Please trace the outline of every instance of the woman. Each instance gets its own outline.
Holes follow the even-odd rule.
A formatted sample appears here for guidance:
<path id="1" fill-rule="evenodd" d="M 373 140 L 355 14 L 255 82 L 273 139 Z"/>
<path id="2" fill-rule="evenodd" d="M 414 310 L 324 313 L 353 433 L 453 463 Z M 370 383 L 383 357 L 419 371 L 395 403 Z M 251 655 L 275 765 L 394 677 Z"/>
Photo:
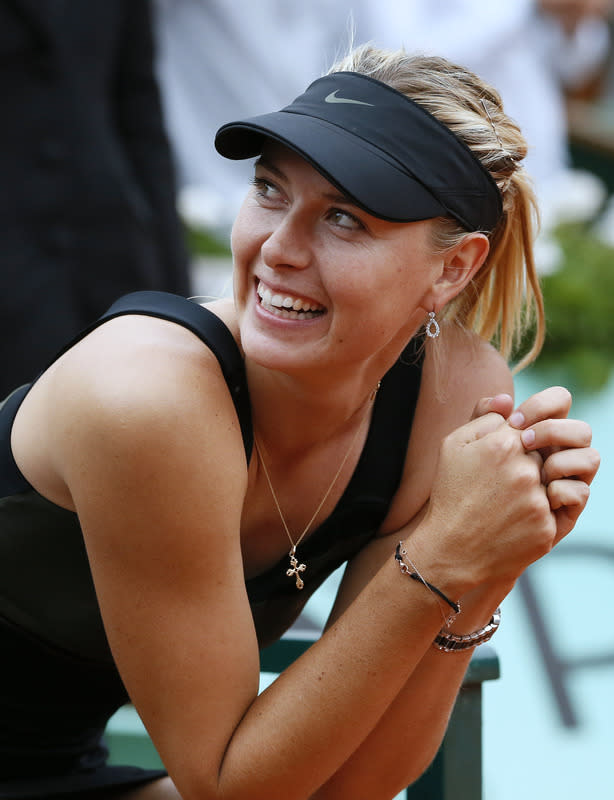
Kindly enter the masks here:
<path id="1" fill-rule="evenodd" d="M 520 573 L 570 531 L 585 504 L 598 461 L 587 424 L 567 419 L 571 397 L 562 387 L 546 390 L 513 409 L 512 381 L 504 359 L 487 342 L 496 331 L 506 356 L 518 331 L 524 289 L 538 309 L 538 350 L 542 327 L 541 302 L 530 250 L 531 194 L 520 164 L 526 146 L 495 93 L 470 74 L 441 60 L 409 58 L 363 46 L 282 112 L 224 126 L 216 137 L 219 151 L 232 159 L 258 155 L 254 181 L 234 226 L 235 298 L 201 307 L 171 295 L 141 294 L 120 300 L 103 322 L 62 354 L 32 387 L 17 391 L 4 405 L 7 433 L 3 541 L 3 643 L 2 797 L 39 796 L 106 786 L 108 798 L 390 798 L 422 772 L 435 754 L 473 647 L 496 631 L 499 605 Z M 258 646 L 280 636 L 327 573 L 349 560 L 326 633 L 258 698 Z M 141 714 L 170 776 L 105 768 L 97 739 L 108 716 L 126 697 L 123 686 Z"/>

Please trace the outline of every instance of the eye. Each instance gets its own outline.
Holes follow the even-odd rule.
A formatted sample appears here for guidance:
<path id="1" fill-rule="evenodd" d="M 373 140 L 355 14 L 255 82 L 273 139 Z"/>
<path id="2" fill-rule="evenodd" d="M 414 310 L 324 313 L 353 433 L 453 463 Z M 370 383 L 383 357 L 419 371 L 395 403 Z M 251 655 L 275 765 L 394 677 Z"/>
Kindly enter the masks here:
<path id="1" fill-rule="evenodd" d="M 255 194 L 260 198 L 266 200 L 274 200 L 279 198 L 280 194 L 279 190 L 274 184 L 262 177 L 254 176 L 251 181 L 251 183 L 255 190 Z"/>
<path id="2" fill-rule="evenodd" d="M 328 219 L 334 224 L 347 230 L 361 230 L 365 228 L 362 222 L 355 216 L 349 212 L 336 208 L 332 208 L 328 214 Z"/>

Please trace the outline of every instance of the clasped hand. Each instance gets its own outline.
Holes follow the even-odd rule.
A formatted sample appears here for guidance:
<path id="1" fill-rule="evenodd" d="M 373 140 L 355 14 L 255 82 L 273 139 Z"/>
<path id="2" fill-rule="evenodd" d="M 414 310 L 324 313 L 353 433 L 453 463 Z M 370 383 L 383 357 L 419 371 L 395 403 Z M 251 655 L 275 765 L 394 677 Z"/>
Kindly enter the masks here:
<path id="1" fill-rule="evenodd" d="M 568 418 L 572 398 L 565 388 L 552 387 L 530 397 L 515 410 L 509 394 L 480 400 L 470 422 L 450 434 L 443 442 L 427 515 L 431 530 L 437 530 L 442 560 L 451 568 L 450 581 L 463 592 L 482 584 L 514 581 L 528 565 L 544 555 L 572 530 L 589 497 L 589 487 L 599 466 L 599 454 L 591 446 L 592 432 L 588 423 Z"/>

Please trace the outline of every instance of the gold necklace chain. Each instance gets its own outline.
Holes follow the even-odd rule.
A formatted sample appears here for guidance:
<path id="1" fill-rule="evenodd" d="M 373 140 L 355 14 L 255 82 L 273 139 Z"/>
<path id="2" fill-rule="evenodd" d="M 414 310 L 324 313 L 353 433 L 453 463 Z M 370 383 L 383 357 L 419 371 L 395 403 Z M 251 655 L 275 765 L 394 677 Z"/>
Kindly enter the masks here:
<path id="1" fill-rule="evenodd" d="M 301 589 L 305 586 L 300 574 L 307 569 L 307 565 L 299 562 L 296 556 L 296 549 L 310 529 L 317 516 L 330 494 L 345 465 L 356 442 L 362 426 L 358 425 L 357 429 L 337 471 L 309 521 L 295 543 L 292 537 L 273 486 L 257 437 L 254 435 L 254 443 L 275 505 L 283 526 L 291 545 L 289 553 L 290 566 L 286 571 L 287 577 L 295 577 L 297 589 Z M 371 393 L 370 402 L 374 401 L 381 382 L 378 382 L 376 389 Z"/>

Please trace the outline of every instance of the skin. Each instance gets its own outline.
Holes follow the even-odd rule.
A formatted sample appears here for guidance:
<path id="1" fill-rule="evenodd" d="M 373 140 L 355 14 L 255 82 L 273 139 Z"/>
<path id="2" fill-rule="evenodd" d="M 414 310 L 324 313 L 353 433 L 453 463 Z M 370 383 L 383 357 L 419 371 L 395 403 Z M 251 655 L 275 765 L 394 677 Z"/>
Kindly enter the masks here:
<path id="1" fill-rule="evenodd" d="M 448 400 L 439 395 L 429 350 L 403 478 L 379 536 L 349 564 L 324 636 L 258 697 L 258 649 L 243 580 L 287 554 L 288 545 L 256 452 L 247 469 L 238 424 L 217 361 L 190 332 L 172 323 L 133 315 L 107 322 L 61 358 L 26 397 L 15 422 L 12 445 L 19 468 L 44 496 L 79 513 L 109 642 L 127 688 L 172 778 L 114 797 L 252 800 L 390 798 L 424 771 L 437 749 L 471 653 L 449 656 L 430 647 L 442 624 L 440 607 L 426 590 L 401 574 L 392 556 L 401 538 L 424 575 L 464 607 L 452 630 L 465 633 L 484 625 L 526 566 L 548 552 L 572 527 L 585 504 L 598 463 L 587 424 L 568 419 L 570 394 L 559 386 L 535 395 L 514 411 L 510 372 L 493 349 L 449 327 L 443 364 Z M 245 355 L 256 432 L 290 530 L 300 531 L 330 484 L 334 469 L 349 450 L 348 459 L 314 525 L 329 515 L 351 477 L 368 430 L 372 390 L 432 309 L 438 310 L 465 286 L 487 255 L 488 243 L 482 234 L 471 234 L 453 250 L 437 255 L 430 246 L 431 221 L 400 225 L 385 222 L 360 211 L 299 157 L 280 147 L 269 147 L 234 228 L 235 302 L 211 305 L 234 332 Z M 284 319 L 260 303 L 257 288 L 261 281 L 282 295 L 308 299 L 321 311 L 311 319 Z"/>

